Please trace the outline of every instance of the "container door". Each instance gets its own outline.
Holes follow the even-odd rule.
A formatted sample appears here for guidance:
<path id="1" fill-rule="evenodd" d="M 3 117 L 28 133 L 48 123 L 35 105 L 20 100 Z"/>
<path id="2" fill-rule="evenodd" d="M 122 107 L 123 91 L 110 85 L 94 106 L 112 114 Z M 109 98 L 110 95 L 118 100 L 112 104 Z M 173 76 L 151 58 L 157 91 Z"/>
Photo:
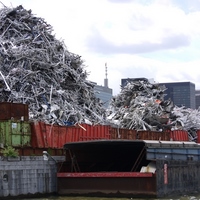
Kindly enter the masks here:
<path id="1" fill-rule="evenodd" d="M 30 146 L 31 131 L 30 130 L 30 124 L 25 122 L 11 122 L 11 134 L 12 146 Z"/>

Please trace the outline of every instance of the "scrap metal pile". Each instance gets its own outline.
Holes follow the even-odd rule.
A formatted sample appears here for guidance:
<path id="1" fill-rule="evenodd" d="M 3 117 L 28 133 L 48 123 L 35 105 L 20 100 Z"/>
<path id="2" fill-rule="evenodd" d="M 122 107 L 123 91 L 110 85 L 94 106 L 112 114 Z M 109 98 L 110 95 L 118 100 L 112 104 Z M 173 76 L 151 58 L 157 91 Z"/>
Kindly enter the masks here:
<path id="1" fill-rule="evenodd" d="M 175 106 L 172 111 L 172 116 L 174 116 L 174 118 L 172 118 L 172 120 L 175 119 L 175 125 L 177 126 L 172 127 L 172 129 L 185 130 L 188 132 L 188 135 L 191 141 L 197 140 L 196 139 L 196 131 L 199 130 L 200 130 L 200 108 L 196 109 L 192 109 L 188 108 Z"/>
<path id="2" fill-rule="evenodd" d="M 122 88 L 120 93 L 112 99 L 109 110 L 107 112 L 108 120 L 112 123 L 116 125 L 121 128 L 140 130 L 162 131 L 169 130 L 186 130 L 190 134 L 191 138 L 195 138 L 195 131 L 200 129 L 200 110 L 187 109 L 183 107 L 179 107 L 175 106 L 171 100 L 164 100 L 165 91 L 167 88 L 158 84 L 152 83 L 146 79 L 139 79 L 132 81 L 128 82 L 126 86 Z"/>
<path id="3" fill-rule="evenodd" d="M 158 131 L 178 129 L 187 130 L 191 137 L 191 139 L 195 139 L 195 131 L 200 129 L 200 110 L 196 110 L 181 108 L 174 106 L 170 100 L 164 100 L 164 92 L 166 88 L 154 83 L 150 83 L 147 79 L 138 80 L 129 83 L 121 90 L 120 94 L 112 98 L 110 108 L 106 111 L 101 101 L 95 95 L 94 84 L 86 80 L 87 76 L 81 57 L 68 51 L 64 43 L 56 39 L 52 32 L 52 27 L 41 18 L 35 17 L 30 10 L 26 10 L 21 6 L 14 8 L 9 8 L 5 7 L 0 10 L 0 98 L 1 102 L 9 102 L 24 103 L 29 105 L 30 120 L 40 120 L 50 124 L 69 125 L 82 123 L 97 124 L 111 124 L 121 128 L 141 130 L 154 130 Z"/>
<path id="4" fill-rule="evenodd" d="M 5 6 L 0 11 L 0 98 L 1 102 L 9 102 L 24 103 L 29 105 L 30 120 L 41 120 L 49 123 L 62 125 L 80 123 L 104 123 L 105 111 L 101 101 L 95 97 L 94 88 L 94 84 L 86 80 L 88 74 L 85 72 L 83 62 L 80 56 L 69 52 L 63 42 L 56 39 L 52 32 L 52 27 L 41 18 L 34 16 L 30 10 L 26 10 L 21 5 L 15 8 L 9 8 Z"/>

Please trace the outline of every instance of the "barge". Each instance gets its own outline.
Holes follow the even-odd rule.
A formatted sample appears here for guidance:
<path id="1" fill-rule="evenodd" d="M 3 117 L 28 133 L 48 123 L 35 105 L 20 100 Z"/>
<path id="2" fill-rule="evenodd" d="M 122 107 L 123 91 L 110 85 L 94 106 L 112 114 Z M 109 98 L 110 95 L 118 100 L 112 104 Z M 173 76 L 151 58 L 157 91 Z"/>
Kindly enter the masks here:
<path id="1" fill-rule="evenodd" d="M 147 140 L 94 140 L 90 141 L 71 142 L 64 145 L 64 149 L 66 153 L 66 160 L 63 164 L 63 170 L 57 173 L 58 189 L 58 194 L 61 195 L 89 196 L 124 197 L 166 197 L 200 193 L 200 145 L 194 142 L 182 141 L 169 141 Z"/>
<path id="2" fill-rule="evenodd" d="M 48 177 L 53 177 L 52 185 L 57 186 L 57 193 L 61 195 L 90 196 L 131 197 L 165 197 L 195 193 L 200 193 L 200 150 L 199 146 L 200 140 L 200 130 L 197 130 L 197 143 L 189 142 L 188 131 L 180 130 L 170 130 L 163 132 L 135 130 L 131 130 L 113 127 L 109 125 L 96 125 L 80 124 L 75 127 L 69 127 L 49 124 L 39 121 L 28 121 L 27 106 L 9 103 L 0 104 L 0 110 L 4 111 L 10 109 L 18 112 L 9 112 L 4 117 L 0 115 L 0 144 L 1 148 L 11 146 L 19 152 L 19 156 L 28 156 L 33 155 L 29 158 L 34 161 L 35 156 L 41 156 L 45 152 L 52 156 L 65 156 L 65 160 L 61 162 L 54 162 L 58 171 L 54 177 L 45 175 L 47 181 Z M 15 176 L 15 172 L 9 174 L 9 184 L 3 185 L 4 181 L 3 177 L 7 172 L 2 171 L 1 182 L 3 191 L 12 193 L 13 189 L 12 181 L 14 180 L 13 175 L 19 181 L 23 182 L 23 176 Z M 39 180 L 44 178 L 37 171 L 35 175 Z M 25 194 L 29 192 L 28 190 L 19 189 Z M 24 188 L 22 183 L 19 188 Z M 36 190 L 35 194 L 41 190 Z M 3 192 L 0 196 L 4 195 Z M 20 191 L 16 189 L 16 192 Z"/>

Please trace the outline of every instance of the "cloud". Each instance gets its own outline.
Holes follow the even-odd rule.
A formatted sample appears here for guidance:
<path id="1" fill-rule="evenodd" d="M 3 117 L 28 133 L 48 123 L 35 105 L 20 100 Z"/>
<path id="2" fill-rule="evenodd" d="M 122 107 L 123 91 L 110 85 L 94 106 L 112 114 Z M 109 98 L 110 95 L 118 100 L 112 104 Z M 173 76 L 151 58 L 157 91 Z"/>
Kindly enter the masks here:
<path id="1" fill-rule="evenodd" d="M 125 4 L 123 3 L 129 3 L 135 1 L 133 0 L 122 0 L 124 1 L 118 0 L 108 0 L 109 2 L 114 3 L 118 3 L 123 4 L 121 3 Z"/>
<path id="2" fill-rule="evenodd" d="M 174 4 L 181 9 L 184 10 L 185 13 L 193 12 L 198 11 L 200 10 L 200 1 L 198 0 L 191 0 L 193 1 L 189 0 L 174 0 L 172 1 L 173 3 Z"/>
<path id="3" fill-rule="evenodd" d="M 175 49 L 180 47 L 189 46 L 190 44 L 190 38 L 188 35 L 182 34 L 176 34 L 163 37 L 160 41 L 155 42 L 147 41 L 137 44 L 126 44 L 117 45 L 113 43 L 105 38 L 99 33 L 96 31 L 94 31 L 93 35 L 88 38 L 87 39 L 86 45 L 87 45 L 89 51 L 101 54 L 134 54 L 149 53 L 157 51 L 171 49 Z"/>
<path id="4" fill-rule="evenodd" d="M 131 3 L 125 4 L 120 9 L 118 6 L 119 2 L 112 1 L 112 10 L 109 17 L 108 12 L 111 7 L 106 8 L 104 13 L 107 18 L 103 17 L 98 19 L 98 21 L 94 20 L 90 27 L 90 33 L 85 38 L 85 45 L 88 52 L 99 54 L 119 54 L 123 53 L 132 54 L 139 54 L 165 50 L 176 49 L 182 47 L 186 47 L 190 45 L 194 32 L 199 33 L 199 27 L 197 30 L 196 26 L 191 26 L 197 24 L 195 16 L 187 15 L 179 8 L 169 3 L 163 4 L 157 3 L 157 1 L 150 1 L 156 3 L 148 4 L 140 4 L 136 1 L 131 1 Z"/>

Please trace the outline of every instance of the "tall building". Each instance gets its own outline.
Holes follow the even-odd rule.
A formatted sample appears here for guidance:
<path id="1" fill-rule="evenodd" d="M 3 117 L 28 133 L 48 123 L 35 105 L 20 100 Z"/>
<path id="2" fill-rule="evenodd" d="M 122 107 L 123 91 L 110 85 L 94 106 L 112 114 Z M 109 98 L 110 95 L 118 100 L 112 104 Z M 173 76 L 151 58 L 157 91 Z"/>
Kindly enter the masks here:
<path id="1" fill-rule="evenodd" d="M 113 93 L 112 89 L 108 87 L 107 68 L 107 64 L 105 64 L 105 73 L 104 86 L 101 86 L 96 84 L 94 88 L 96 97 L 100 99 L 102 100 L 100 101 L 102 101 L 105 108 L 108 108 L 110 101 L 113 95 L 111 94 Z"/>
<path id="2" fill-rule="evenodd" d="M 168 89 L 165 91 L 166 97 L 165 95 L 165 99 L 170 99 L 173 101 L 174 105 L 179 106 L 179 107 L 184 106 L 187 108 L 189 108 L 196 109 L 195 94 L 195 84 L 190 82 L 174 82 L 170 83 L 159 83 L 159 85 L 166 85 L 164 86 Z"/>
<path id="3" fill-rule="evenodd" d="M 197 110 L 200 106 L 200 90 L 196 90 L 195 92 L 195 96 L 196 108 Z"/>
<path id="4" fill-rule="evenodd" d="M 95 90 L 95 96 L 100 99 L 101 99 L 102 103 L 103 101 L 103 106 L 106 108 L 108 108 L 110 101 L 112 97 L 112 89 L 109 88 L 104 86 L 97 85 L 96 84 L 94 88 Z"/>

